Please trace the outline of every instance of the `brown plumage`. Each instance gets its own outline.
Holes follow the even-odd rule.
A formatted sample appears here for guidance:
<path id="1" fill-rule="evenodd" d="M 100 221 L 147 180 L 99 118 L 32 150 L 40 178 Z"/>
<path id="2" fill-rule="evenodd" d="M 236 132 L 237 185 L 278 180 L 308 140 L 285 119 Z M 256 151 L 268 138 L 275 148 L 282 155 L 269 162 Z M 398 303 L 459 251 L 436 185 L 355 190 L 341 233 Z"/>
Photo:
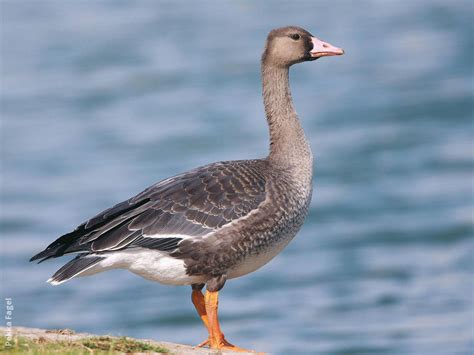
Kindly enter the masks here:
<path id="1" fill-rule="evenodd" d="M 270 132 L 270 154 L 262 159 L 221 162 L 207 165 L 159 182 L 134 197 L 102 212 L 56 240 L 30 260 L 41 261 L 71 253 L 80 253 L 77 257 L 61 268 L 49 281 L 53 284 L 59 284 L 77 276 L 84 276 L 114 268 L 125 268 L 146 278 L 164 283 L 193 286 L 193 302 L 209 332 L 209 340 L 202 344 L 214 348 L 239 350 L 224 339 L 217 320 L 217 293 L 228 280 L 256 270 L 277 255 L 297 233 L 307 215 L 312 193 L 312 154 L 292 102 L 288 78 L 290 65 L 330 55 L 340 55 L 344 51 L 319 40 L 302 28 L 291 26 L 270 31 L 262 58 L 263 99 Z M 199 291 L 207 284 L 206 298 Z"/>

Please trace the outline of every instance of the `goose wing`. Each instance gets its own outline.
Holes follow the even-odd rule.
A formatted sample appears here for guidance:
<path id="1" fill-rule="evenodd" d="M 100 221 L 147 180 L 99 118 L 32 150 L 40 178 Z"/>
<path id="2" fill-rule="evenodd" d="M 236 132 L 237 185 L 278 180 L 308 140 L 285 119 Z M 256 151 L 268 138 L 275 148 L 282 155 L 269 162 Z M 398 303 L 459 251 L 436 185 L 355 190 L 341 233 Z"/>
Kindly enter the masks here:
<path id="1" fill-rule="evenodd" d="M 150 187 L 137 195 L 102 212 L 80 225 L 73 231 L 62 236 L 49 245 L 45 250 L 32 257 L 30 261 L 37 260 L 41 261 L 75 252 L 106 252 L 134 247 L 142 247 L 171 252 L 182 239 L 195 238 L 209 234 L 227 224 L 245 216 L 260 205 L 265 199 L 265 177 L 264 173 L 266 164 L 264 160 L 219 162 L 198 168 L 162 181 Z"/>

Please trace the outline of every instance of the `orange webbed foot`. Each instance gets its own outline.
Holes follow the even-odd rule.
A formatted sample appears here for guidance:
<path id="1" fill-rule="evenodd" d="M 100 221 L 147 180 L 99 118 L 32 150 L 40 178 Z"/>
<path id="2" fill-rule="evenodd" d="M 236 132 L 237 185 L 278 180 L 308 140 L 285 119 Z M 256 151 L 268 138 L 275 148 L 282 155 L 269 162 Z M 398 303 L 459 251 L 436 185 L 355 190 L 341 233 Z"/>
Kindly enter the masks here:
<path id="1" fill-rule="evenodd" d="M 257 353 L 253 351 L 241 348 L 230 343 L 226 340 L 220 328 L 218 317 L 218 291 L 206 291 L 204 298 L 201 292 L 202 291 L 194 289 L 193 292 L 193 302 L 204 324 L 209 332 L 209 338 L 196 346 L 199 347 L 209 347 L 210 349 L 221 350 L 225 351 L 225 350 L 244 353 Z M 263 354 L 262 352 L 257 354 Z"/>
<path id="2" fill-rule="evenodd" d="M 227 350 L 237 352 L 252 353 L 256 353 L 255 351 L 241 348 L 230 343 L 224 338 L 219 339 L 215 339 L 213 342 L 210 338 L 197 345 L 197 347 L 209 347 L 210 349 L 223 350 Z M 263 353 L 257 353 L 260 354 L 265 354 Z"/>
<path id="3" fill-rule="evenodd" d="M 210 340 L 208 339 L 202 342 L 195 346 L 200 348 L 205 347 L 210 345 Z"/>

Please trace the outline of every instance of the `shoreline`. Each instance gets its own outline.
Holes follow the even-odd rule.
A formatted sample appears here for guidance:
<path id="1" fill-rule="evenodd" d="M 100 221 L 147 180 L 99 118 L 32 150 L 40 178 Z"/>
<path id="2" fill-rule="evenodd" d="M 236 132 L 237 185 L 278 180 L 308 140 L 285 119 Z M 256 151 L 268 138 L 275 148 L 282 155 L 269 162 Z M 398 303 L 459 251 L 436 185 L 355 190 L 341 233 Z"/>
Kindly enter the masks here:
<path id="1" fill-rule="evenodd" d="M 236 352 L 230 351 L 222 351 L 186 345 L 148 339 L 138 339 L 130 337 L 121 337 L 106 335 L 100 335 L 85 333 L 78 333 L 69 329 L 46 329 L 23 327 L 0 327 L 0 335 L 2 338 L 2 352 L 7 352 L 18 353 L 18 351 L 24 351 L 36 353 L 37 350 L 44 351 L 44 347 L 53 348 L 56 350 L 45 350 L 48 352 L 55 353 L 61 353 L 61 351 L 76 351 L 73 353 L 82 354 L 124 353 L 131 354 L 199 354 L 236 354 Z M 248 354 L 256 354 L 252 352 Z"/>

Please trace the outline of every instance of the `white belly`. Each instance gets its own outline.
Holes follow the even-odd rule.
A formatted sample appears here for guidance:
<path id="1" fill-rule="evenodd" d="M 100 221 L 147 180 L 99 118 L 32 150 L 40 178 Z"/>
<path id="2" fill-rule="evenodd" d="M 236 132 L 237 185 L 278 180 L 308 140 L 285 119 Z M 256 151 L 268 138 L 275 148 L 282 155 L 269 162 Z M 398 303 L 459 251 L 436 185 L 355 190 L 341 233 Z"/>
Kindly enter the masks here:
<path id="1" fill-rule="evenodd" d="M 119 251 L 108 254 L 106 258 L 90 269 L 77 276 L 87 276 L 112 269 L 120 268 L 127 269 L 136 274 L 144 278 L 149 280 L 171 285 L 189 285 L 197 283 L 205 283 L 206 279 L 199 276 L 191 276 L 187 275 L 183 260 L 176 259 L 158 251 L 144 248 L 136 248 L 138 249 Z"/>

